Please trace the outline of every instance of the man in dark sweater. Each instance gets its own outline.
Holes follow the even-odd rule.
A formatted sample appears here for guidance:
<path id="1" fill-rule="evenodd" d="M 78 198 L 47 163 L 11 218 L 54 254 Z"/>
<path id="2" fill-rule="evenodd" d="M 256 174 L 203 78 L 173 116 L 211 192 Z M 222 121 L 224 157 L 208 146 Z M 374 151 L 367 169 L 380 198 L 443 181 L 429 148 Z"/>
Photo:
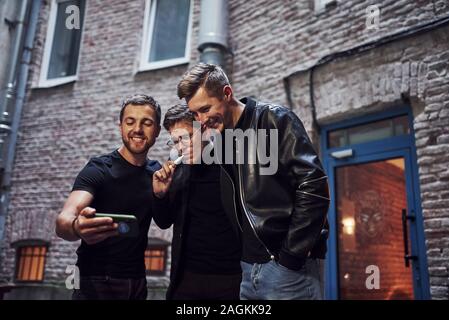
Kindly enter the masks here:
<path id="1" fill-rule="evenodd" d="M 184 156 L 183 163 L 177 166 L 171 160 L 164 164 L 162 169 L 156 172 L 153 177 L 153 187 L 155 198 L 153 210 L 155 221 L 160 228 L 169 228 L 173 223 L 172 259 L 171 270 L 171 281 L 167 294 L 167 299 L 184 300 L 239 300 L 239 288 L 241 280 L 240 255 L 240 244 L 237 235 L 224 211 L 221 198 L 220 185 L 220 167 L 215 164 L 197 164 L 193 151 L 194 139 L 200 139 L 201 132 L 195 132 L 192 126 L 193 116 L 185 105 L 176 105 L 168 110 L 165 116 L 163 124 L 170 134 L 169 145 L 173 146 L 176 151 Z"/>
<path id="2" fill-rule="evenodd" d="M 159 134 L 161 113 L 159 104 L 151 97 L 144 95 L 134 95 L 123 102 L 119 120 L 123 145 L 111 153 L 91 159 L 77 176 L 71 192 L 56 222 L 56 232 L 59 237 L 69 241 L 81 240 L 81 244 L 77 251 L 78 259 L 77 264 L 80 274 L 80 288 L 75 288 L 72 298 L 76 300 L 107 299 L 121 299 L 125 300 L 146 299 L 147 293 L 144 254 L 148 240 L 147 236 L 152 216 L 152 176 L 155 171 L 161 168 L 160 163 L 147 159 L 147 154 Z M 95 217 L 95 213 L 135 215 L 140 230 L 137 237 L 124 237 L 118 233 L 118 225 L 109 217 Z"/>

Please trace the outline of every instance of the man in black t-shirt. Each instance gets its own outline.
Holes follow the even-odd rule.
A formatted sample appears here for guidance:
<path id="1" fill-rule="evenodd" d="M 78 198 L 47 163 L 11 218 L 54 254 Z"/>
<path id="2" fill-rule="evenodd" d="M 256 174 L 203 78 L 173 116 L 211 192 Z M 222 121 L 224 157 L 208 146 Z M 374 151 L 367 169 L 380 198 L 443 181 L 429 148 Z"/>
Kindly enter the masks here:
<path id="1" fill-rule="evenodd" d="M 77 176 L 71 192 L 56 222 L 56 232 L 59 237 L 69 241 L 82 240 L 77 252 L 78 258 L 77 263 L 80 273 L 80 288 L 75 288 L 72 298 L 76 300 L 95 299 L 146 299 L 147 291 L 145 273 L 144 254 L 148 240 L 147 236 L 152 216 L 152 174 L 161 167 L 158 162 L 147 159 L 148 150 L 153 146 L 160 131 L 161 110 L 159 105 L 152 97 L 144 95 L 134 95 L 123 102 L 120 114 L 120 128 L 123 144 L 120 148 L 106 155 L 92 158 Z M 118 226 L 111 218 L 95 217 L 96 212 L 101 213 L 134 215 L 137 219 L 139 230 L 137 237 L 124 237 L 118 234 Z"/>
<path id="2" fill-rule="evenodd" d="M 200 163 L 193 165 L 199 155 L 193 152 L 193 145 L 201 139 L 201 130 L 192 128 L 193 115 L 188 109 L 186 105 L 176 105 L 168 110 L 165 115 L 163 125 L 170 134 L 169 145 L 174 146 L 172 150 L 182 153 L 184 163 L 176 166 L 172 161 L 166 162 L 161 169 L 153 175 L 153 189 L 155 197 L 153 204 L 154 219 L 160 228 L 168 228 L 173 224 L 172 257 L 171 264 L 170 285 L 167 291 L 167 299 L 182 300 L 238 300 L 239 296 L 241 277 L 240 259 L 241 255 L 241 246 L 238 236 L 238 231 L 234 230 L 229 218 L 226 214 L 222 202 L 220 188 L 220 165 Z"/>

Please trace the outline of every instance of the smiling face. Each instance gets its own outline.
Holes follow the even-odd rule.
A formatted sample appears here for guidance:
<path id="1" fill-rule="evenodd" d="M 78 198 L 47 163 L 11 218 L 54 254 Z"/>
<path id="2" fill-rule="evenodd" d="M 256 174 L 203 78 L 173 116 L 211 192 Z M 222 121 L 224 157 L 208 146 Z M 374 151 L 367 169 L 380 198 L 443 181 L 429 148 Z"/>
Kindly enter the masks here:
<path id="1" fill-rule="evenodd" d="M 224 94 L 223 99 L 221 99 L 209 95 L 204 87 L 200 87 L 195 94 L 191 97 L 187 103 L 190 110 L 195 115 L 195 120 L 199 121 L 204 129 L 215 129 L 221 132 L 226 128 L 232 127 L 232 115 L 229 107 L 230 97 L 233 94 Z M 229 86 L 225 86 L 224 92 L 231 90 Z"/>
<path id="2" fill-rule="evenodd" d="M 160 131 L 160 127 L 156 119 L 157 119 L 155 110 L 150 105 L 136 105 L 130 104 L 126 106 L 123 114 L 123 118 L 120 124 L 120 131 L 124 145 L 130 154 L 139 155 L 146 154 L 151 146 L 153 146 Z"/>

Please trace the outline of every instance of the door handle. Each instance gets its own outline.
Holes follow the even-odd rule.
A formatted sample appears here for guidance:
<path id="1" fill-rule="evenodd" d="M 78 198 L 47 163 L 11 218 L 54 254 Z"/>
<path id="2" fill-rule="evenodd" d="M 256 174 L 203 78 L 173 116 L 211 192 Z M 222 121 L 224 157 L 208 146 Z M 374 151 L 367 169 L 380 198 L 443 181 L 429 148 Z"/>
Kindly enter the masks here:
<path id="1" fill-rule="evenodd" d="M 343 149 L 345 150 L 335 151 L 330 154 L 333 158 L 339 159 L 343 159 L 345 158 L 352 157 L 354 154 L 353 149 Z"/>
<path id="2" fill-rule="evenodd" d="M 402 226 L 403 232 L 404 250 L 404 254 L 405 266 L 408 267 L 410 266 L 410 260 L 416 260 L 419 258 L 415 255 L 410 255 L 409 249 L 408 232 L 408 227 L 407 222 L 408 220 L 413 221 L 415 220 L 415 217 L 411 215 L 407 215 L 407 211 L 406 209 L 402 209 Z"/>

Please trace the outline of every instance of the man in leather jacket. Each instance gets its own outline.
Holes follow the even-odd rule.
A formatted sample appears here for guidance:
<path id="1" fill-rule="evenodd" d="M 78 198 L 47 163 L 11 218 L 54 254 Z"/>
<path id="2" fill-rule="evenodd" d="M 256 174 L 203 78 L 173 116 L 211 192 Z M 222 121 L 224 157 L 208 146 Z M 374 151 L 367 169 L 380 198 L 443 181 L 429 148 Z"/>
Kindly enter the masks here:
<path id="1" fill-rule="evenodd" d="M 222 163 L 221 183 L 222 197 L 228 215 L 232 217 L 236 229 L 240 231 L 242 239 L 242 280 L 240 291 L 240 299 L 321 299 L 319 268 L 319 259 L 324 259 L 326 251 L 326 242 L 328 227 L 326 217 L 329 204 L 327 177 L 309 138 L 300 120 L 290 109 L 272 104 L 259 102 L 249 98 L 238 100 L 234 97 L 232 88 L 224 71 L 216 65 L 199 63 L 185 73 L 178 85 L 178 95 L 180 99 L 185 99 L 196 120 L 200 121 L 204 130 L 218 131 L 222 133 L 224 149 L 224 154 L 232 152 L 234 157 L 243 156 L 244 162 Z M 266 132 L 266 140 L 275 145 L 274 159 L 277 170 L 268 174 L 259 149 L 260 141 L 245 144 L 241 139 L 236 139 L 236 131 L 245 132 L 252 129 L 259 138 L 259 131 Z M 233 137 L 234 142 L 225 141 L 229 137 Z M 252 155 L 257 155 L 256 160 L 252 159 Z"/>

